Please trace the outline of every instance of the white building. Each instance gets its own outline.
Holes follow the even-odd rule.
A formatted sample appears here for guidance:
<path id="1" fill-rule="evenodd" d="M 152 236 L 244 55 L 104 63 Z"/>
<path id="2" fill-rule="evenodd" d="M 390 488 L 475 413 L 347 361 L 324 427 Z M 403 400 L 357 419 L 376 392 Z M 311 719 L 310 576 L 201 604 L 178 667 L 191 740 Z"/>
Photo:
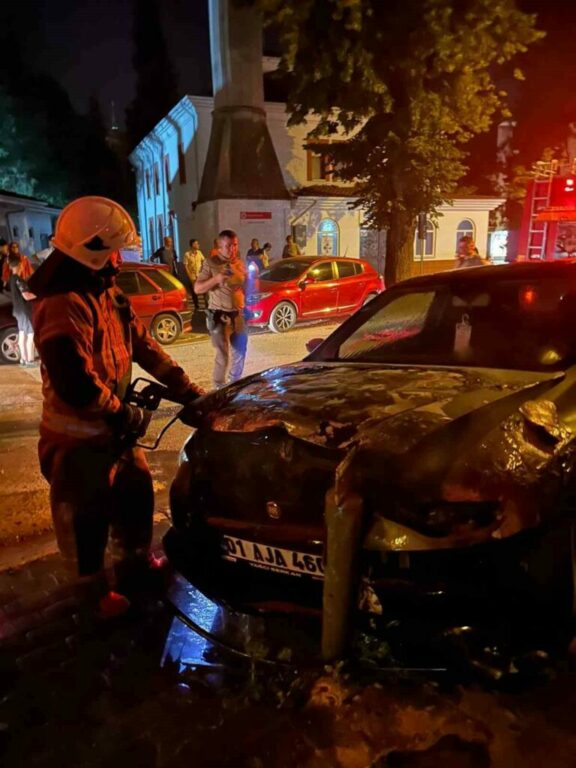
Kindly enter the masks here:
<path id="1" fill-rule="evenodd" d="M 203 252 L 209 251 L 221 221 L 239 233 L 242 254 L 246 252 L 252 238 L 272 242 L 272 258 L 280 258 L 286 235 L 293 233 L 304 252 L 367 258 L 382 272 L 385 247 L 384 234 L 364 228 L 362 210 L 353 207 L 350 187 L 333 179 L 330 165 L 321 155 L 305 149 L 308 133 L 315 123 L 288 127 L 285 104 L 265 102 L 268 128 L 287 187 L 293 198 L 289 200 L 218 200 L 211 206 L 201 205 L 196 208 L 210 136 L 214 103 L 210 97 L 185 96 L 141 143 L 131 153 L 130 160 L 136 171 L 138 209 L 144 256 L 148 258 L 160 246 L 165 235 L 172 234 L 179 255 L 187 249 L 191 237 L 199 239 Z M 452 205 L 442 205 L 437 223 L 430 222 L 423 257 L 420 252 L 420 242 L 415 243 L 415 275 L 453 267 L 457 241 L 463 234 L 472 234 L 482 254 L 489 252 L 489 213 L 503 203 L 503 199 L 479 196 L 454 199 Z"/>
<path id="2" fill-rule="evenodd" d="M 50 206 L 46 202 L 27 196 L 7 191 L 0 190 L 0 237 L 8 242 L 15 241 L 19 243 L 21 252 L 29 256 L 48 247 L 49 236 L 54 232 L 55 223 L 61 209 Z"/>

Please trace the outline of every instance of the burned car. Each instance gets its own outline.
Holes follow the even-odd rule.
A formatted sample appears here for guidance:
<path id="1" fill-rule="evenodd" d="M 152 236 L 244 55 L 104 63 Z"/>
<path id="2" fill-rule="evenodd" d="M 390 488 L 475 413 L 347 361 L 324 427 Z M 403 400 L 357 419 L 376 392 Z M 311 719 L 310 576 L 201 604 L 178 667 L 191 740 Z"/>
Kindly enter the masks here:
<path id="1" fill-rule="evenodd" d="M 326 659 L 342 654 L 352 619 L 370 616 L 373 625 L 399 612 L 415 614 L 430 610 L 447 622 L 464 626 L 472 614 L 513 618 L 520 610 L 556 621 L 570 621 L 574 600 L 574 554 L 573 529 L 576 410 L 576 262 L 516 264 L 441 273 L 401 282 L 360 309 L 300 362 L 266 370 L 204 397 L 184 418 L 197 427 L 185 444 L 171 492 L 172 527 L 165 539 L 166 551 L 179 570 L 206 595 L 246 612 L 316 611 L 322 618 L 322 649 Z"/>

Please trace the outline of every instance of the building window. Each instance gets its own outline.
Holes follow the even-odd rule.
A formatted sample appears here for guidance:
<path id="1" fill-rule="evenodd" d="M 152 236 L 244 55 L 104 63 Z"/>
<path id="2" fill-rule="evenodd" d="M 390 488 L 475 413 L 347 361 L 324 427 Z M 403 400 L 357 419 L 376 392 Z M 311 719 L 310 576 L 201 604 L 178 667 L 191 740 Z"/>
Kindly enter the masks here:
<path id="1" fill-rule="evenodd" d="M 318 180 L 333 182 L 337 177 L 337 171 L 338 167 L 329 153 L 329 150 L 326 148 L 327 142 L 316 142 L 317 149 L 312 146 L 307 151 L 307 175 L 308 181 L 320 181 Z"/>
<path id="2" fill-rule="evenodd" d="M 469 219 L 463 219 L 458 225 L 456 233 L 456 244 L 455 253 L 459 252 L 458 251 L 458 244 L 462 237 L 471 237 L 475 242 L 475 226 L 473 221 Z"/>
<path id="3" fill-rule="evenodd" d="M 339 253 L 339 231 L 337 223 L 331 219 L 323 219 L 319 226 L 317 236 L 317 249 L 318 255 L 325 256 L 337 256 Z"/>
<path id="4" fill-rule="evenodd" d="M 162 247 L 164 235 L 164 232 L 163 219 L 162 215 L 159 215 L 157 220 L 158 236 L 158 241 L 159 247 Z"/>
<path id="5" fill-rule="evenodd" d="M 423 241 L 418 238 L 418 232 L 415 233 L 414 244 L 414 258 L 417 260 L 422 258 L 431 259 L 435 258 L 436 227 L 432 221 L 427 220 L 426 225 L 426 237 L 424 243 L 424 253 L 422 253 L 422 243 Z"/>
<path id="6" fill-rule="evenodd" d="M 178 155 L 179 177 L 179 181 L 181 185 L 186 185 L 186 159 L 184 149 L 182 143 L 179 143 L 178 148 Z"/>
<path id="7" fill-rule="evenodd" d="M 167 154 L 164 159 L 164 166 L 166 182 L 167 190 L 168 192 L 171 191 L 171 181 L 170 172 L 169 157 Z"/>
<path id="8" fill-rule="evenodd" d="M 17 239 L 18 238 L 20 237 L 20 233 L 19 228 L 18 226 L 13 226 L 12 229 L 13 237 Z"/>
<path id="9" fill-rule="evenodd" d="M 150 173 L 147 169 L 145 173 L 145 177 L 146 195 L 147 199 L 150 199 L 151 195 Z"/>
<path id="10" fill-rule="evenodd" d="M 149 217 L 149 231 L 150 247 L 151 255 L 155 250 L 155 232 L 154 221 L 153 217 Z"/>
<path id="11" fill-rule="evenodd" d="M 158 163 L 154 163 L 154 185 L 155 195 L 159 195 L 160 193 L 160 183 L 159 170 Z"/>

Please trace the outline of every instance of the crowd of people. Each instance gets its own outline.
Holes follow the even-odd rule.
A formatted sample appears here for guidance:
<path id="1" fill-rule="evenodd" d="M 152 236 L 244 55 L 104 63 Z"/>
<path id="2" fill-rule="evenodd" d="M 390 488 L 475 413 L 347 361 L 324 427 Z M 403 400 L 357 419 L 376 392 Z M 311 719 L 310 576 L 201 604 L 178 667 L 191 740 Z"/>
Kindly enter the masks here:
<path id="1" fill-rule="evenodd" d="M 245 284 L 249 270 L 260 274 L 270 266 L 272 259 L 272 244 L 266 241 L 261 247 L 258 239 L 253 238 L 244 260 L 240 258 L 238 236 L 231 230 L 224 230 L 214 241 L 209 254 L 205 257 L 196 238 L 189 239 L 189 248 L 180 260 L 174 246 L 173 237 L 166 236 L 161 247 L 152 254 L 152 261 L 164 264 L 186 287 L 196 311 L 200 309 L 199 295 L 206 296 L 206 325 L 215 350 L 214 387 L 220 387 L 242 376 L 247 346 L 247 337 L 245 325 Z M 54 250 L 52 234 L 49 247 L 31 258 L 21 253 L 19 243 L 15 241 L 10 243 L 0 239 L 0 272 L 3 290 L 10 295 L 13 313 L 18 329 L 18 341 L 20 364 L 27 367 L 38 366 L 32 318 L 35 295 L 28 287 L 28 281 L 37 266 L 45 261 Z M 288 234 L 281 258 L 302 255 L 292 236 Z"/>
<path id="2" fill-rule="evenodd" d="M 223 230 L 214 241 L 207 257 L 202 252 L 198 239 L 192 238 L 181 260 L 176 253 L 172 236 L 166 236 L 161 247 L 152 254 L 152 261 L 164 264 L 186 287 L 196 311 L 200 310 L 200 295 L 206 296 L 206 326 L 215 349 L 214 388 L 236 380 L 242 375 L 247 347 L 245 307 L 245 286 L 249 274 L 260 274 L 271 266 L 272 258 L 272 243 L 266 242 L 261 246 L 257 238 L 252 239 L 244 259 L 240 255 L 237 234 L 231 230 Z M 18 330 L 18 343 L 21 366 L 32 367 L 38 365 L 32 320 L 34 293 L 28 289 L 28 281 L 36 267 L 47 259 L 53 250 L 53 236 L 49 247 L 31 259 L 21 253 L 18 242 L 0 241 L 0 269 L 3 289 L 9 293 Z M 455 259 L 457 269 L 485 265 L 490 262 L 481 256 L 472 237 L 466 234 L 459 241 Z M 303 255 L 292 235 L 287 235 L 280 259 Z"/>
<path id="3" fill-rule="evenodd" d="M 28 288 L 27 282 L 33 273 L 31 261 L 20 252 L 19 242 L 14 241 L 7 243 L 3 238 L 0 242 L 0 263 L 2 286 L 10 295 L 13 309 L 13 313 L 18 329 L 18 345 L 21 365 L 28 367 L 36 366 L 36 352 L 34 342 L 34 333 L 32 323 L 32 302 L 36 297 Z"/>
<path id="4" fill-rule="evenodd" d="M 219 388 L 240 378 L 243 372 L 247 350 L 248 338 L 246 326 L 246 286 L 249 271 L 255 270 L 258 275 L 270 267 L 272 246 L 269 241 L 260 246 L 259 239 L 253 238 L 244 260 L 240 257 L 238 237 L 234 230 L 224 229 L 215 240 L 208 256 L 204 256 L 196 237 L 189 240 L 189 249 L 179 261 L 172 237 L 165 237 L 162 246 L 153 253 L 152 260 L 165 265 L 185 286 L 192 299 L 195 309 L 199 310 L 199 296 L 206 296 L 207 306 L 205 310 L 207 328 L 215 353 L 213 380 L 214 388 Z M 292 236 L 288 234 L 281 258 L 288 258 L 302 254 Z"/>

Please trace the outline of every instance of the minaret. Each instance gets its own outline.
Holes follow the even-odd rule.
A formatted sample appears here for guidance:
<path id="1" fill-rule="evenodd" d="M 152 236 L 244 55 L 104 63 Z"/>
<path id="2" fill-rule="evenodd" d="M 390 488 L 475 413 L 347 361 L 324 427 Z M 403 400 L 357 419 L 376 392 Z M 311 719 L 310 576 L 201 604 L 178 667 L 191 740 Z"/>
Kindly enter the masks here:
<path id="1" fill-rule="evenodd" d="M 220 200 L 287 200 L 291 197 L 287 191 L 267 125 L 264 104 L 262 66 L 262 23 L 260 14 L 252 7 L 238 7 L 234 0 L 209 0 L 211 57 L 214 98 L 214 108 L 210 139 L 197 204 Z"/>

